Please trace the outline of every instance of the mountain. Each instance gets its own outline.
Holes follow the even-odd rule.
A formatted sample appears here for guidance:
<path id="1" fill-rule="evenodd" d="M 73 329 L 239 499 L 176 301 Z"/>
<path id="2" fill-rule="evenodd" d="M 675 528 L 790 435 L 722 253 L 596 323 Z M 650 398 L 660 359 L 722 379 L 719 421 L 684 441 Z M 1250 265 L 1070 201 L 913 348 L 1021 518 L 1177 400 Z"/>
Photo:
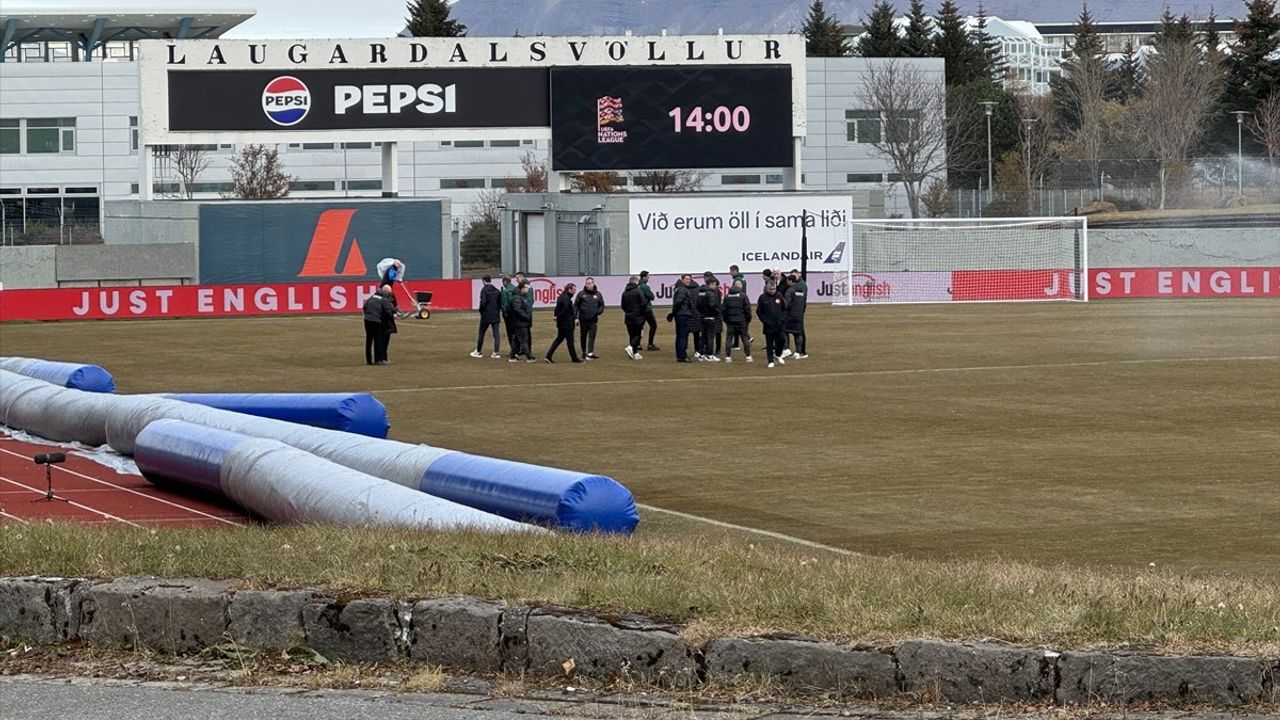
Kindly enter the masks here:
<path id="1" fill-rule="evenodd" d="M 665 27 L 671 34 L 711 34 L 722 28 L 725 33 L 798 32 L 808 11 L 809 0 L 459 0 L 452 6 L 452 15 L 466 24 L 471 36 L 620 34 L 628 30 L 638 34 L 657 34 Z M 1206 16 L 1210 5 L 1202 0 L 1118 0 L 1095 2 L 1089 6 L 1096 22 L 1157 21 L 1166 5 L 1177 15 L 1185 12 L 1195 20 Z M 1081 3 L 1052 0 L 985 0 L 987 15 L 1036 23 L 1073 22 L 1080 13 Z M 857 23 L 870 10 L 875 0 L 824 0 L 828 12 L 847 23 Z M 1229 0 L 1214 4 L 1221 27 L 1229 24 L 1230 18 L 1245 16 L 1244 0 Z M 976 15 L 979 0 L 958 0 L 963 12 Z M 905 13 L 909 6 L 908 0 L 897 0 L 898 12 Z M 937 1 L 925 3 L 927 11 L 936 11 Z"/>

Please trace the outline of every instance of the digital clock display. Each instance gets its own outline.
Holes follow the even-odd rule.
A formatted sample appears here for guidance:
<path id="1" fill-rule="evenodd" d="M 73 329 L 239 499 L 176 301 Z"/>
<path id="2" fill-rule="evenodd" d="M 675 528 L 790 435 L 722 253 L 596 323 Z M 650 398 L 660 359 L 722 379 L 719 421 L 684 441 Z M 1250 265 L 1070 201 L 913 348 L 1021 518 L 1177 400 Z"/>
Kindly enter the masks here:
<path id="1" fill-rule="evenodd" d="M 614 67 L 552 68 L 551 75 L 552 168 L 557 171 L 577 171 L 761 167 L 790 167 L 793 158 L 790 66 L 670 66 L 666 67 Z"/>

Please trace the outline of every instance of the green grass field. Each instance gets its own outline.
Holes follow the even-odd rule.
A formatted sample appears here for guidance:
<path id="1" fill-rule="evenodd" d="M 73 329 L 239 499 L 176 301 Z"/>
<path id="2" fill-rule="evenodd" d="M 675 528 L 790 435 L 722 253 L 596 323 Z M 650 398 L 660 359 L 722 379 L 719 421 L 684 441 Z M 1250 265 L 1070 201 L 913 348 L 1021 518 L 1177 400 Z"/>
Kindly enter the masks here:
<path id="1" fill-rule="evenodd" d="M 360 317 L 71 322 L 0 325 L 0 353 L 99 363 L 115 375 L 121 392 L 194 391 L 371 391 L 388 406 L 396 439 L 612 475 L 632 489 L 640 503 L 873 555 L 935 560 L 999 560 L 1112 569 L 1159 567 L 1190 574 L 1236 574 L 1271 580 L 1280 571 L 1280 302 L 1271 299 L 813 308 L 809 320 L 811 358 L 770 370 L 761 363 L 675 365 L 669 326 L 661 328 L 662 351 L 633 363 L 622 352 L 625 336 L 616 308 L 604 317 L 596 363 L 535 365 L 467 357 L 476 332 L 474 313 L 438 314 L 428 321 L 406 320 L 392 343 L 389 367 L 364 366 Z M 640 534 L 692 527 L 643 509 Z M 551 316 L 540 312 L 534 327 L 534 350 L 543 351 L 552 337 Z"/>

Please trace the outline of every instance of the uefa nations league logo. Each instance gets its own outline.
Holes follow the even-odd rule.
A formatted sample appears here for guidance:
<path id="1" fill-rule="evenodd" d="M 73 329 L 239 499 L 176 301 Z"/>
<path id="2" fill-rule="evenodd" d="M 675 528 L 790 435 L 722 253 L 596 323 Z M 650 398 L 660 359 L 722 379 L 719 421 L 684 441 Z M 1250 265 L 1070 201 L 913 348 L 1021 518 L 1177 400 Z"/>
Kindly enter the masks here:
<path id="1" fill-rule="evenodd" d="M 624 143 L 628 132 L 617 128 L 624 123 L 623 106 L 623 100 L 617 97 L 605 96 L 597 99 L 597 119 L 598 143 L 602 144 L 611 143 Z"/>
<path id="2" fill-rule="evenodd" d="M 281 76 L 269 82 L 264 89 L 261 102 L 263 110 L 269 119 L 275 124 L 286 127 L 295 125 L 302 121 L 308 113 L 311 103 L 311 95 L 306 85 L 297 78 L 290 76 Z"/>

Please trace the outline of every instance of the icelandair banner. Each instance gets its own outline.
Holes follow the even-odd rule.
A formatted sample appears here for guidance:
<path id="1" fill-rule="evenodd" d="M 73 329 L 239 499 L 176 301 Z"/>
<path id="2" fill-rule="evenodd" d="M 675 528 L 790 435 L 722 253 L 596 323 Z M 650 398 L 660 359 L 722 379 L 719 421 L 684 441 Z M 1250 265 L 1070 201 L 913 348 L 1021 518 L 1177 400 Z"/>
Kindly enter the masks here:
<path id="1" fill-rule="evenodd" d="M 0 290 L 0 320 L 49 320 L 226 317 L 270 315 L 359 314 L 363 303 L 377 288 L 377 283 L 351 282 L 347 283 L 312 283 L 166 286 Z M 457 310 L 471 308 L 470 282 L 465 280 L 407 281 L 408 292 L 429 291 L 434 293 L 429 307 L 433 310 Z M 413 301 L 402 287 L 396 287 L 396 298 L 402 310 L 409 310 Z"/>

